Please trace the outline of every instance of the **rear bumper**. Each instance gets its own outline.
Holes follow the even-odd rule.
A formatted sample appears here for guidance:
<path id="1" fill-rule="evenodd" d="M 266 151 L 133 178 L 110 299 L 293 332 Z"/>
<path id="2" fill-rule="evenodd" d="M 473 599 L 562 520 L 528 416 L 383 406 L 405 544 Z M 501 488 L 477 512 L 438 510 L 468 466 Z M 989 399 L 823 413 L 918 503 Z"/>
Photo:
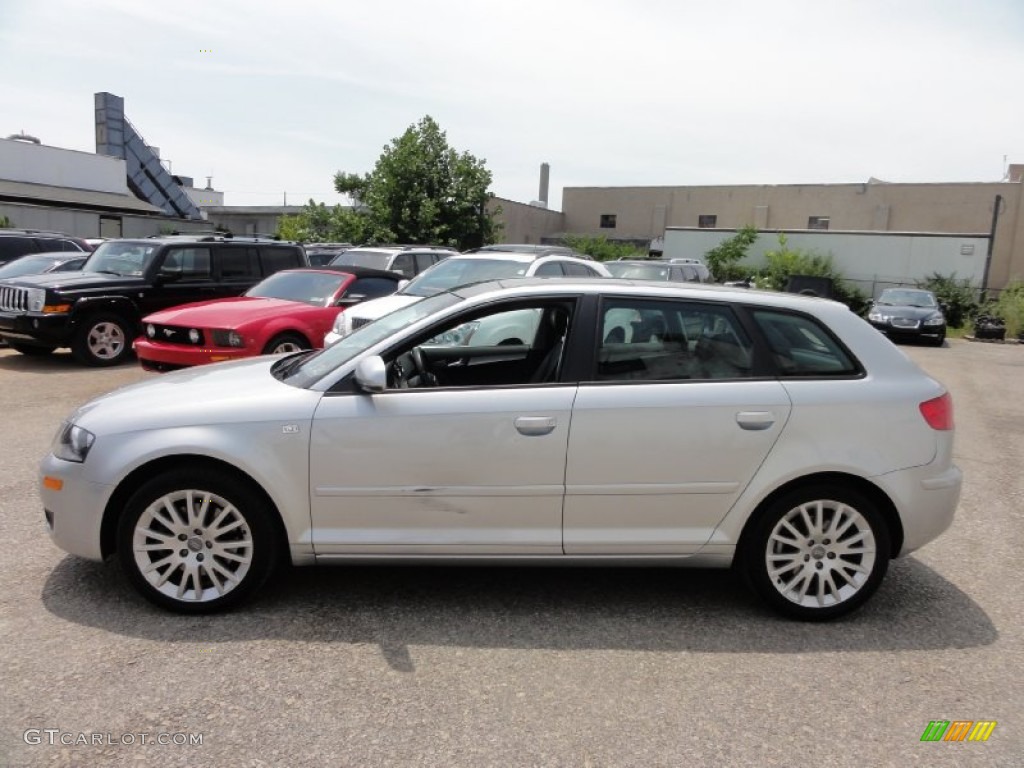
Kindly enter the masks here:
<path id="1" fill-rule="evenodd" d="M 908 554 L 935 539 L 950 527 L 961 495 L 962 472 L 955 464 L 938 469 L 934 464 L 892 473 L 881 477 L 872 478 L 899 505 L 898 510 L 904 534 L 900 556 Z"/>

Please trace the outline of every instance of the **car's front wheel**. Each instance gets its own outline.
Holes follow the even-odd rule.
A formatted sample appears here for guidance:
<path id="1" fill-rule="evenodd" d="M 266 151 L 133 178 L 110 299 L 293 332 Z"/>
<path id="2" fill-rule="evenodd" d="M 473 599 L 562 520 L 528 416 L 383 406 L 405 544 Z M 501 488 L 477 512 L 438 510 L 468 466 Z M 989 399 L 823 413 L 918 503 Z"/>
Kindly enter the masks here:
<path id="1" fill-rule="evenodd" d="M 245 599 L 267 579 L 277 563 L 278 544 L 268 502 L 248 483 L 232 476 L 201 468 L 171 470 L 148 481 L 131 497 L 121 518 L 118 533 L 118 555 L 127 576 L 142 595 L 156 605 L 181 613 L 207 613 L 227 608 Z"/>
<path id="2" fill-rule="evenodd" d="M 76 360 L 87 365 L 98 366 L 109 366 L 119 364 L 131 355 L 132 323 L 119 315 L 109 314 L 100 314 L 84 320 L 78 329 L 72 344 L 72 353 Z"/>
<path id="3" fill-rule="evenodd" d="M 771 503 L 756 520 L 743 552 L 741 565 L 751 586 L 770 605 L 781 612 L 802 620 L 825 620 L 835 618 L 856 609 L 876 591 L 887 570 L 890 548 L 888 529 L 876 505 L 859 492 L 839 486 L 809 486 L 787 494 Z"/>
<path id="4" fill-rule="evenodd" d="M 290 353 L 312 349 L 309 342 L 303 337 L 295 333 L 283 333 L 271 339 L 263 349 L 263 354 L 277 354 Z"/>

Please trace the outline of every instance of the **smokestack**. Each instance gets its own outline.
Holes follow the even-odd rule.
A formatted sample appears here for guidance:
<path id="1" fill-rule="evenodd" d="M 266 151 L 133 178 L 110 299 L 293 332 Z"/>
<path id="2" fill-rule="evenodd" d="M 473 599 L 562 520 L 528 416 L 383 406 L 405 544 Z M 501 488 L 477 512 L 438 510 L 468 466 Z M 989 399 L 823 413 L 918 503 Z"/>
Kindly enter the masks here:
<path id="1" fill-rule="evenodd" d="M 546 208 L 549 200 L 549 178 L 550 168 L 548 163 L 542 163 L 540 168 L 539 200 Z"/>

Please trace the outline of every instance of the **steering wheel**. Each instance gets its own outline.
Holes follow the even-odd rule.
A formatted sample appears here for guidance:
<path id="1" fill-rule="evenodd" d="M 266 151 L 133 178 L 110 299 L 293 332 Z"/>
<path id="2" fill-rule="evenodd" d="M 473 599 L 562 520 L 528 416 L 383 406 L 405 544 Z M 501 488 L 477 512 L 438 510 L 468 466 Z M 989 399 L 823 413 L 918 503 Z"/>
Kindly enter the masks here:
<path id="1" fill-rule="evenodd" d="M 418 380 L 420 387 L 430 387 L 437 386 L 437 378 L 428 368 L 423 352 L 420 346 L 415 346 L 410 351 L 410 357 L 413 363 L 415 370 L 415 374 Z"/>

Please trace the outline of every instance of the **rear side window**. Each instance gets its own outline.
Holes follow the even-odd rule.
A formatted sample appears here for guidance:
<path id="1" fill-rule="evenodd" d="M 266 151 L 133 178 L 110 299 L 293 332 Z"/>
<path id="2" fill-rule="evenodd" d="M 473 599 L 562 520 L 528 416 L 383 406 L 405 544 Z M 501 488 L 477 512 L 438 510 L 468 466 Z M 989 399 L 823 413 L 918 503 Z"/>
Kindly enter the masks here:
<path id="1" fill-rule="evenodd" d="M 220 280 L 258 280 L 260 276 L 259 264 L 256 249 L 240 247 L 228 247 L 217 250 L 217 263 Z"/>
<path id="2" fill-rule="evenodd" d="M 305 266 L 304 254 L 297 248 L 274 246 L 268 246 L 260 249 L 260 254 L 264 276 L 268 276 L 278 271 L 285 269 L 299 268 Z"/>
<path id="3" fill-rule="evenodd" d="M 601 275 L 596 271 L 584 265 L 573 262 L 562 262 L 567 275 L 581 277 L 600 277 Z"/>
<path id="4" fill-rule="evenodd" d="M 564 276 L 564 274 L 561 263 L 557 261 L 551 261 L 543 264 L 538 267 L 535 273 L 535 275 L 539 277 L 554 276 Z"/>
<path id="5" fill-rule="evenodd" d="M 824 327 L 810 317 L 767 310 L 753 310 L 752 315 L 767 339 L 776 366 L 781 376 L 847 376 L 859 374 L 859 367 Z"/>
<path id="6" fill-rule="evenodd" d="M 39 249 L 33 239 L 25 237 L 0 237 L 0 260 L 9 260 L 23 255 L 29 253 L 39 252 Z"/>
<path id="7" fill-rule="evenodd" d="M 726 306 L 711 303 L 664 300 L 621 299 L 603 302 L 601 313 L 601 333 L 596 380 L 601 381 L 652 381 L 734 379 L 752 376 L 753 345 L 732 311 Z"/>

